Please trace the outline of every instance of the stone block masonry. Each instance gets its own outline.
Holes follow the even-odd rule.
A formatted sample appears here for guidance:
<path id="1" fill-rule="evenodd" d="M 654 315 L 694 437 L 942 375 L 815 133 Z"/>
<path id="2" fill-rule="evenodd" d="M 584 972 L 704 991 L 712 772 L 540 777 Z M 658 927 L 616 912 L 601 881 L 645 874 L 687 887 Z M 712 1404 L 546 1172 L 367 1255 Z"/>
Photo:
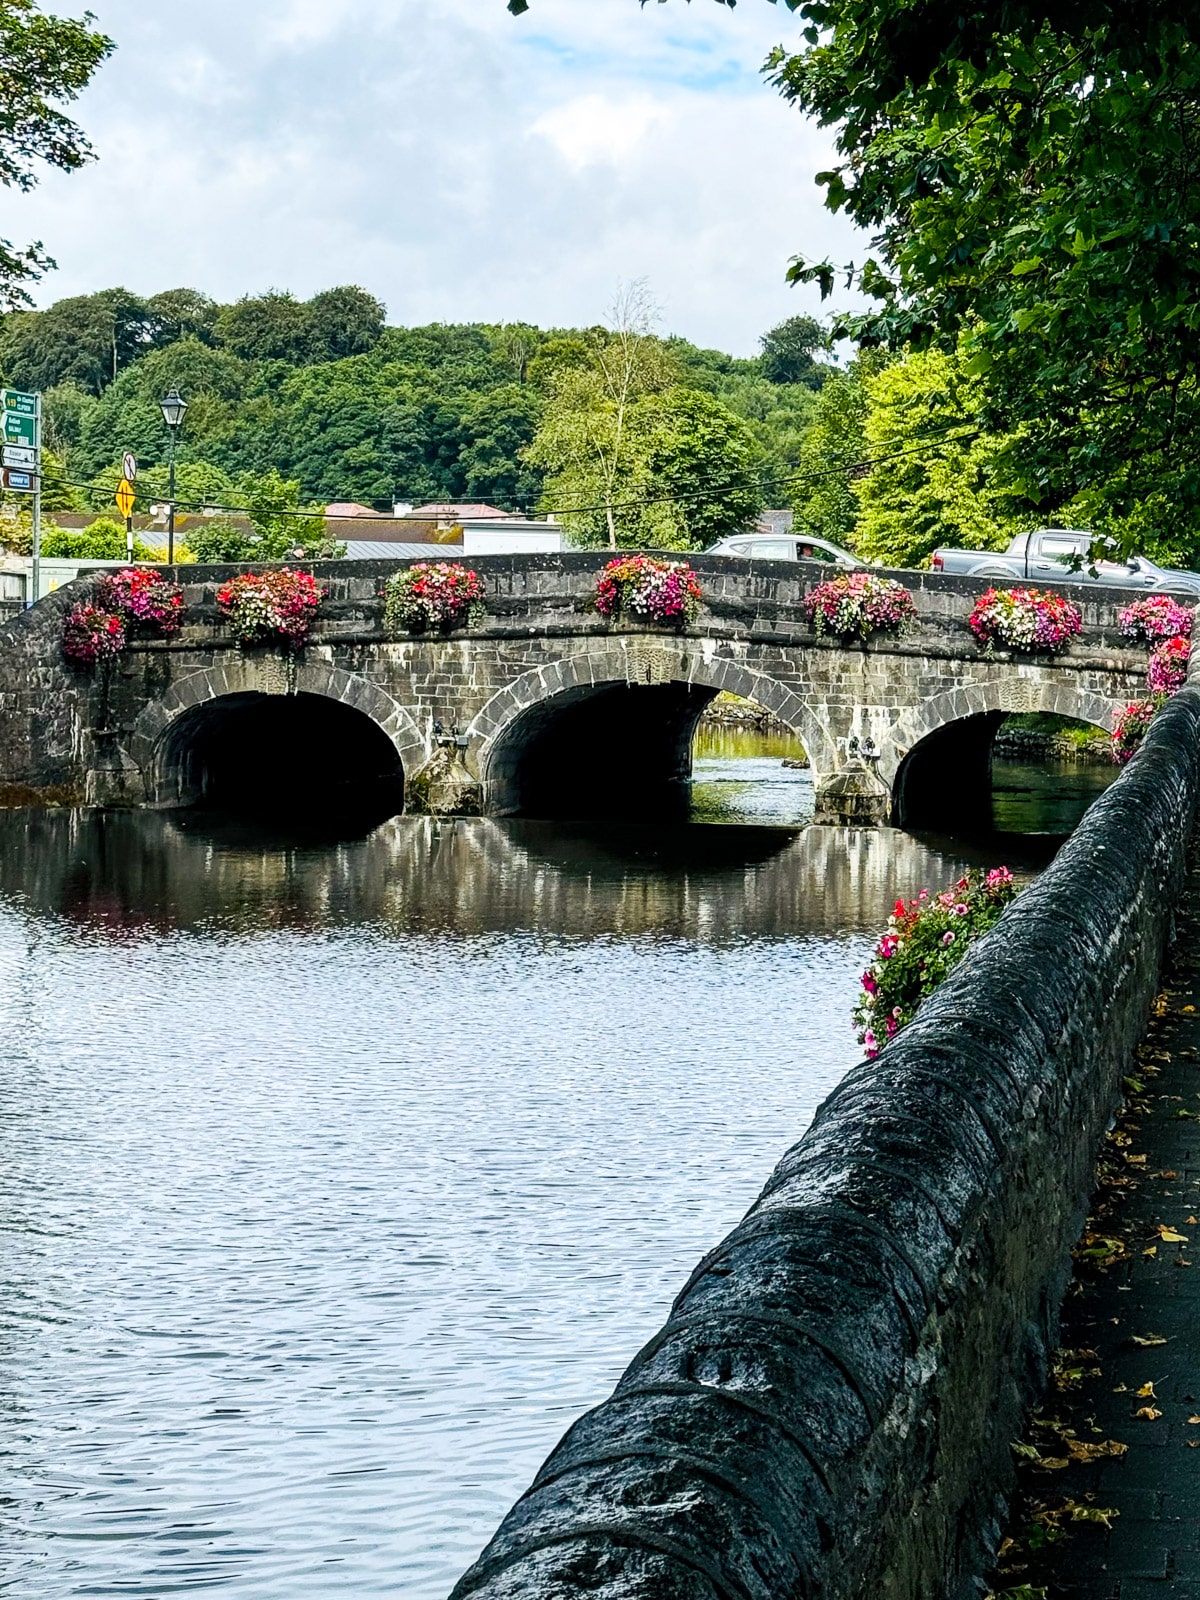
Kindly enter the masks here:
<path id="1" fill-rule="evenodd" d="M 269 650 L 242 652 L 231 642 L 215 602 L 216 587 L 237 568 L 180 568 L 188 619 L 177 639 L 137 643 L 113 666 L 91 674 L 71 670 L 60 656 L 62 613 L 92 587 L 83 579 L 45 600 L 0 631 L 0 783 L 83 795 L 97 804 L 171 804 L 187 796 L 187 746 L 209 706 L 250 696 L 304 694 L 338 700 L 385 731 L 408 780 L 434 755 L 436 722 L 464 733 L 464 764 L 475 782 L 471 803 L 493 812 L 509 809 L 533 734 L 546 750 L 547 721 L 616 686 L 679 689 L 654 696 L 663 712 L 625 697 L 642 725 L 636 747 L 645 754 L 661 745 L 663 774 L 684 772 L 689 722 L 719 690 L 752 699 L 798 735 L 810 758 L 819 792 L 846 768 L 851 739 L 871 738 L 879 752 L 879 778 L 898 799 L 922 789 L 900 775 L 917 748 L 950 724 L 977 725 L 1010 711 L 1050 711 L 1108 728 L 1115 709 L 1142 691 L 1146 652 L 1129 649 L 1118 635 L 1117 612 L 1130 594 L 1067 586 L 1084 615 L 1084 634 L 1056 659 L 984 659 L 966 625 L 971 606 L 985 584 L 932 574 L 900 574 L 916 596 L 919 623 L 910 635 L 848 648 L 815 636 L 804 618 L 804 594 L 829 573 L 815 563 L 747 563 L 724 557 L 692 557 L 705 596 L 700 617 L 684 634 L 607 626 L 589 606 L 605 553 L 580 552 L 557 556 L 489 557 L 474 563 L 487 588 L 487 615 L 479 625 L 447 637 L 388 637 L 383 627 L 383 587 L 400 562 L 324 562 L 313 569 L 328 592 L 311 645 L 290 666 Z M 987 739 L 974 738 L 951 764 L 964 772 L 987 760 Z"/>
<path id="2" fill-rule="evenodd" d="M 1162 711 L 1137 759 L 1091 810 L 1071 841 L 878 1059 L 852 1069 L 778 1167 L 744 1221 L 696 1267 L 663 1328 L 630 1365 L 611 1398 L 575 1423 L 454 1593 L 453 1600 L 928 1600 L 975 1594 L 1012 1480 L 1011 1446 L 1044 1382 L 1070 1257 L 1086 1208 L 1096 1156 L 1154 997 L 1200 795 L 1200 690 L 1187 688 Z"/>

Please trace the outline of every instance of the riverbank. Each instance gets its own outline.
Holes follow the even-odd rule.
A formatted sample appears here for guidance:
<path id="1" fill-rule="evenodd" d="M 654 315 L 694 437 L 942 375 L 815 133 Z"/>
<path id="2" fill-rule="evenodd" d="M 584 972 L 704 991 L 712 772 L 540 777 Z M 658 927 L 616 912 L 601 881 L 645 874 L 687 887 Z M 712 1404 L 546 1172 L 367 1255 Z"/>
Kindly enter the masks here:
<path id="1" fill-rule="evenodd" d="M 792 733 L 790 729 L 770 712 L 756 703 L 725 692 L 718 694 L 705 709 L 700 718 L 699 727 L 745 729 L 770 734 L 786 735 Z"/>
<path id="2" fill-rule="evenodd" d="M 1104 766 L 1112 766 L 1112 750 L 1110 736 L 1101 729 L 1084 724 L 1065 724 L 1063 719 L 1037 714 L 1011 716 L 999 727 L 993 746 L 995 754 L 1019 760 L 1042 760 Z"/>

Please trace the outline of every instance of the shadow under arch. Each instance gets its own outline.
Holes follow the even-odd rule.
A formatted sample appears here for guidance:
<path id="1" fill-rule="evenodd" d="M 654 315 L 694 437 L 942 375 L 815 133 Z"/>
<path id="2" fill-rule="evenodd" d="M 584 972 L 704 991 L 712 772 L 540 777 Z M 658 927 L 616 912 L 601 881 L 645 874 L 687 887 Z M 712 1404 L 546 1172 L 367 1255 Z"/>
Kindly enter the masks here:
<path id="1" fill-rule="evenodd" d="M 993 758 L 995 737 L 1010 712 L 998 709 L 973 713 L 933 728 L 906 753 L 896 769 L 892 793 L 892 822 L 902 829 L 960 834 L 989 832 L 993 825 Z M 1090 722 L 1107 732 L 1108 726 L 1096 717 L 1072 716 L 1071 721 Z"/>
<path id="2" fill-rule="evenodd" d="M 151 778 L 155 803 L 167 807 L 191 807 L 256 819 L 352 819 L 357 824 L 382 820 L 404 809 L 404 768 L 401 755 L 386 731 L 367 712 L 317 693 L 275 694 L 245 689 L 198 702 L 169 722 L 154 748 Z"/>
<path id="3" fill-rule="evenodd" d="M 689 796 L 692 738 L 704 707 L 723 690 L 755 701 L 798 734 L 817 773 L 833 770 L 836 755 L 830 736 L 793 688 L 718 652 L 716 643 L 700 639 L 626 634 L 545 667 L 529 671 L 492 697 L 469 727 L 489 815 L 581 819 L 628 817 L 667 819 L 685 814 Z"/>

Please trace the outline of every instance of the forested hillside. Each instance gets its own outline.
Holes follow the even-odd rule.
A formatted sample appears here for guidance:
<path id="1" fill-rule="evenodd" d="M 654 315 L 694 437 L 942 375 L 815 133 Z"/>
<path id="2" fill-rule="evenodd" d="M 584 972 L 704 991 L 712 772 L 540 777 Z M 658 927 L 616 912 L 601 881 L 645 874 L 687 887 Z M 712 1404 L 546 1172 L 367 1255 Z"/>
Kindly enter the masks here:
<path id="1" fill-rule="evenodd" d="M 47 443 L 58 456 L 67 487 L 108 479 L 123 449 L 132 449 L 147 467 L 164 461 L 168 442 L 157 402 L 176 384 L 191 404 L 179 445 L 180 462 L 212 467 L 213 486 L 276 472 L 312 501 L 353 500 L 384 506 L 394 499 L 487 501 L 507 508 L 534 509 L 541 503 L 548 467 L 526 458 L 548 404 L 568 371 L 584 368 L 612 331 L 473 324 L 402 328 L 386 326 L 384 308 L 364 289 L 342 286 L 303 302 L 276 292 L 222 306 L 191 290 L 168 291 L 145 300 L 118 288 L 7 316 L 0 327 L 0 363 L 6 382 L 45 394 Z M 699 416 L 692 394 L 711 399 L 702 421 L 750 442 L 739 459 L 766 501 L 784 496 L 824 376 L 820 328 L 808 319 L 795 319 L 765 337 L 762 356 L 744 360 L 639 333 L 660 352 L 667 368 L 659 389 L 676 395 L 673 416 Z"/>

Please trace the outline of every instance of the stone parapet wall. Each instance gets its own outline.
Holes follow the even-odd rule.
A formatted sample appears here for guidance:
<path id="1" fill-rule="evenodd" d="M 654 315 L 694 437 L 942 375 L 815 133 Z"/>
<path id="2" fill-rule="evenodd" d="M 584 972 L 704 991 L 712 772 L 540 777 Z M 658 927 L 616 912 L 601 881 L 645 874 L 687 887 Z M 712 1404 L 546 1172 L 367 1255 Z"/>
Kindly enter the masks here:
<path id="1" fill-rule="evenodd" d="M 634 1360 L 610 1399 L 575 1423 L 454 1593 L 454 1600 L 858 1600 L 929 1600 L 973 1594 L 1011 1477 L 1010 1445 L 1044 1382 L 1070 1255 L 1084 1217 L 1096 1158 L 1155 992 L 1200 791 L 1200 690 L 1187 688 L 1162 711 L 1136 760 L 1090 811 L 1071 841 L 878 1059 L 853 1069 L 820 1109 L 811 1129 L 783 1159 L 745 1220 L 696 1267 L 663 1328 Z"/>

